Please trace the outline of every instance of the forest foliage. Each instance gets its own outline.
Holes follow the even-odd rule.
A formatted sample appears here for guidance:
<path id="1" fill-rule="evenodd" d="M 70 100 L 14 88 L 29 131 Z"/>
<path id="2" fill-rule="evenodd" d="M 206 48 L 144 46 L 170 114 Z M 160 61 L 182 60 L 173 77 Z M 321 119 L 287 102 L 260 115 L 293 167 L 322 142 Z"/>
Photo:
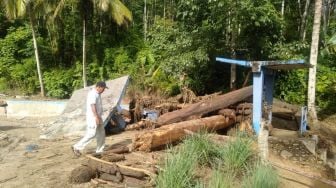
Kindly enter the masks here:
<path id="1" fill-rule="evenodd" d="M 109 1 L 93 0 L 84 5 L 82 0 L 58 0 L 48 6 L 55 6 L 44 14 L 36 14 L 34 26 L 46 93 L 47 97 L 68 98 L 74 90 L 83 87 L 82 57 L 83 35 L 83 18 L 87 19 L 86 25 L 87 79 L 90 86 L 99 80 L 110 80 L 126 74 L 131 75 L 132 83 L 142 89 L 167 95 L 179 94 L 181 87 L 187 87 L 199 95 L 229 90 L 230 66 L 214 61 L 219 56 L 248 60 L 277 60 L 300 59 L 309 60 L 314 4 L 310 2 L 306 7 L 307 0 L 292 1 L 266 0 L 206 0 L 202 1 L 186 0 L 182 1 L 168 0 L 120 1 L 130 10 L 133 21 L 127 24 L 121 24 L 97 8 L 93 2 L 105 3 Z M 0 93 L 33 95 L 38 94 L 40 87 L 36 66 L 30 20 L 26 17 L 9 20 L 6 15 L 4 5 L 0 12 Z M 316 95 L 317 105 L 321 112 L 336 112 L 336 80 L 336 36 L 335 1 L 324 0 L 321 25 L 320 50 L 317 71 Z M 276 96 L 289 102 L 305 105 L 307 96 L 307 70 L 277 72 Z M 238 67 L 237 78 L 238 87 L 241 87 L 248 70 Z M 60 11 L 58 4 L 63 3 Z"/>

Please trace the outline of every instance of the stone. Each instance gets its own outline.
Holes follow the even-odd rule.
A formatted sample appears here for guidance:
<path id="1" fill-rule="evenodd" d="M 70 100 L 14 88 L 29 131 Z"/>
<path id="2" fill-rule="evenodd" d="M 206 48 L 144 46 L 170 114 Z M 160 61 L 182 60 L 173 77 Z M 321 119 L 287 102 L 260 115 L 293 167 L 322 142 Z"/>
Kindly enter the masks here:
<path id="1" fill-rule="evenodd" d="M 308 150 L 310 152 L 314 155 L 316 154 L 316 141 L 311 139 L 307 139 L 305 138 L 300 140 L 303 144 Z"/>
<path id="2" fill-rule="evenodd" d="M 288 159 L 294 155 L 290 152 L 286 150 L 282 150 L 280 154 L 281 157 L 285 159 Z"/>

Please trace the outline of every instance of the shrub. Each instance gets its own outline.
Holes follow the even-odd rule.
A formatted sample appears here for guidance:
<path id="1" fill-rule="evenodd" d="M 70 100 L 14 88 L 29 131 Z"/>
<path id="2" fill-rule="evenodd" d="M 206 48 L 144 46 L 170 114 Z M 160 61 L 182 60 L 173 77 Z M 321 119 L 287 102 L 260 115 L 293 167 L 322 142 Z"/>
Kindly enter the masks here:
<path id="1" fill-rule="evenodd" d="M 73 69 L 65 70 L 61 69 L 57 70 L 54 69 L 53 71 L 44 73 L 44 79 L 45 87 L 47 91 L 47 96 L 51 97 L 62 98 L 68 98 L 72 93 L 75 88 L 74 85 L 76 82 L 73 77 L 74 73 Z"/>

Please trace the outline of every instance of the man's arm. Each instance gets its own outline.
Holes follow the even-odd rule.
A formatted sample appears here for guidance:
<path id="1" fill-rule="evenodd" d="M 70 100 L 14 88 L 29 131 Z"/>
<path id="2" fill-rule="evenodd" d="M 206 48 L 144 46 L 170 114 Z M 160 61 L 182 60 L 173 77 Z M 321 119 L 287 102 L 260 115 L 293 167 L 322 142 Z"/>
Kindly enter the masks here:
<path id="1" fill-rule="evenodd" d="M 94 117 L 95 115 L 96 124 L 98 125 L 102 124 L 102 120 L 100 116 L 99 116 L 97 112 L 96 105 L 94 104 L 89 105 L 91 106 L 91 110 L 92 110 Z"/>

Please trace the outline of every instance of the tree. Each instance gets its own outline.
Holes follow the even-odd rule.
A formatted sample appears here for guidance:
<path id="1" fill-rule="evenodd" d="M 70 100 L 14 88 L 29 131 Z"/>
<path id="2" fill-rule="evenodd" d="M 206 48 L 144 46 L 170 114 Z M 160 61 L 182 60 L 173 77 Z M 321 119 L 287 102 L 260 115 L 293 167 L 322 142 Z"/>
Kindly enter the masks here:
<path id="1" fill-rule="evenodd" d="M 123 25 L 127 25 L 128 23 L 132 21 L 132 14 L 130 11 L 121 1 L 117 0 L 93 0 L 94 6 L 94 8 L 97 8 L 99 13 L 100 10 L 103 14 L 104 13 L 111 19 L 119 26 Z M 83 46 L 83 54 L 85 50 Z M 83 66 L 84 66 L 84 60 L 83 62 Z M 83 67 L 83 69 L 84 71 L 85 67 Z M 84 76 L 84 72 L 83 71 L 83 76 Z M 84 39 L 83 37 L 83 41 L 84 43 Z"/>
<path id="2" fill-rule="evenodd" d="M 309 60 L 311 67 L 309 70 L 308 92 L 308 109 L 309 115 L 312 119 L 313 121 L 317 121 L 317 114 L 315 106 L 315 99 L 316 73 L 317 59 L 318 53 L 319 35 L 320 31 L 321 19 L 322 4 L 322 0 L 315 0 L 315 7 L 314 20 L 312 36 L 312 40 L 310 54 L 310 60 Z"/>
<path id="3" fill-rule="evenodd" d="M 84 0 L 78 0 L 74 2 L 79 4 L 78 5 L 79 9 L 82 19 L 83 24 L 82 37 L 83 35 L 82 43 L 82 47 L 83 55 L 82 53 L 83 77 L 83 86 L 86 87 L 87 85 L 87 76 L 86 69 L 87 65 L 86 58 L 86 41 L 87 27 L 89 19 L 92 15 L 93 17 L 94 10 L 96 10 L 107 15 L 119 26 L 125 24 L 132 21 L 132 14 L 128 8 L 120 1 L 118 0 L 90 0 L 92 1 Z M 59 7 L 55 13 L 56 15 L 61 10 L 65 2 L 66 1 L 73 3 L 73 0 L 63 0 L 59 3 L 58 7 Z"/>
<path id="4" fill-rule="evenodd" d="M 306 0 L 304 11 L 301 17 L 300 32 L 301 40 L 304 41 L 305 41 L 306 33 L 307 17 L 308 12 L 310 4 L 310 0 Z"/>
<path id="5" fill-rule="evenodd" d="M 7 18 L 12 19 L 25 18 L 23 17 L 28 16 L 29 21 L 31 29 L 33 39 L 33 43 L 36 62 L 41 92 L 41 96 L 45 96 L 44 86 L 40 64 L 39 54 L 37 42 L 36 37 L 35 28 L 34 30 L 36 20 L 39 16 L 39 14 L 44 13 L 49 9 L 46 8 L 48 4 L 48 1 L 40 0 L 34 0 L 36 1 L 30 0 L 2 0 L 1 2 L 0 0 L 1 5 L 5 8 Z"/>

